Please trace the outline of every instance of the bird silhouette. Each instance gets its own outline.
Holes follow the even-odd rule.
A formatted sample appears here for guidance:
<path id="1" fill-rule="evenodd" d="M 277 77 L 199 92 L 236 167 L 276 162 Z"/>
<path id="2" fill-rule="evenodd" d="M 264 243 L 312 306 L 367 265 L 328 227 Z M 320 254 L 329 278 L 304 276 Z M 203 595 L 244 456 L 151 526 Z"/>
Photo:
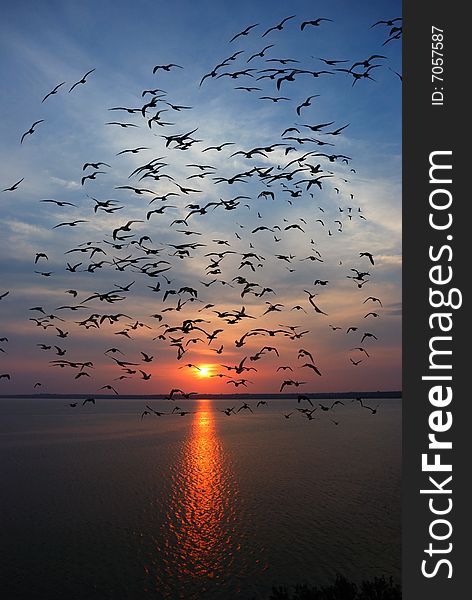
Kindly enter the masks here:
<path id="1" fill-rule="evenodd" d="M 32 125 L 21 137 L 20 143 L 22 144 L 24 139 L 27 135 L 32 135 L 35 131 L 35 126 L 39 124 L 40 123 L 44 122 L 44 119 L 40 119 L 40 120 L 34 122 Z M 13 191 L 10 187 L 9 191 Z"/>
<path id="2" fill-rule="evenodd" d="M 55 88 L 45 95 L 41 102 L 42 103 L 49 97 L 56 94 L 61 86 L 65 84 L 65 82 L 61 82 L 63 83 L 58 84 Z"/>
<path id="3" fill-rule="evenodd" d="M 80 80 L 73 84 L 69 90 L 69 93 L 73 91 L 77 85 L 78 86 L 80 84 L 85 84 L 87 76 L 89 75 L 97 69 L 94 68 L 90 70 L 80 79 Z"/>
<path id="4" fill-rule="evenodd" d="M 243 30 L 234 36 L 233 37 L 229 42 L 230 43 L 234 41 L 238 38 L 242 36 L 247 36 L 251 30 L 259 25 L 260 24 L 254 24 L 247 27 Z"/>
<path id="5" fill-rule="evenodd" d="M 318 27 L 316 26 L 320 26 L 321 22 L 324 21 L 332 22 L 332 19 L 326 18 L 318 18 L 316 19 L 302 22 L 300 28 L 303 31 L 308 25 Z"/>
<path id="6" fill-rule="evenodd" d="M 15 191 L 24 179 L 25 178 L 22 178 L 19 180 L 11 186 L 2 190 L 3 192 L 10 191 Z"/>
<path id="7" fill-rule="evenodd" d="M 292 19 L 295 18 L 295 15 L 291 15 L 291 16 L 284 18 L 281 22 L 276 25 L 272 27 L 271 27 L 264 32 L 261 37 L 265 37 L 266 35 L 272 31 L 277 30 L 281 31 L 282 30 L 284 25 L 287 21 Z"/>

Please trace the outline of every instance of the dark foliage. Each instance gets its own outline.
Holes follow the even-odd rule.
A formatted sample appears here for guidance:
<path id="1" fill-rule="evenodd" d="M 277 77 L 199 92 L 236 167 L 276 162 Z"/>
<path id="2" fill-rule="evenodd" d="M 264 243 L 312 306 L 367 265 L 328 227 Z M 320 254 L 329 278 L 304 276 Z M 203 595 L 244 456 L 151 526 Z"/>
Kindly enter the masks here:
<path id="1" fill-rule="evenodd" d="M 291 591 L 284 587 L 273 588 L 268 600 L 400 600 L 402 596 L 400 586 L 391 578 L 387 579 L 384 577 L 362 582 L 360 586 L 340 575 L 339 574 L 332 585 L 319 587 L 310 587 L 306 585 L 298 585 Z"/>

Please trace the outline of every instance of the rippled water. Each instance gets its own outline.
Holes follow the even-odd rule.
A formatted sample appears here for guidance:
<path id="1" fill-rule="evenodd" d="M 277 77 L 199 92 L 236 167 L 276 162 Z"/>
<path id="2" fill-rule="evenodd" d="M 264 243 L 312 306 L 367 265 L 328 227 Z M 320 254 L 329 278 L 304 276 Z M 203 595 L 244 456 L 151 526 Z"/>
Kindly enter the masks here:
<path id="1" fill-rule="evenodd" d="M 271 400 L 252 414 L 245 410 L 227 418 L 221 409 L 242 404 L 236 400 L 212 400 L 176 401 L 191 414 L 140 418 L 145 402 L 137 400 L 98 400 L 96 405 L 69 407 L 68 401 L 37 399 L 0 400 L 0 462 L 2 469 L 2 590 L 10 600 L 20 598 L 57 600 L 134 599 L 231 600 L 265 598 L 273 585 L 303 583 L 328 584 L 338 572 L 356 580 L 381 575 L 400 577 L 400 521 L 401 401 L 382 399 L 375 415 L 350 402 L 326 412 L 318 410 L 312 422 L 294 410 L 295 400 Z M 156 410 L 169 411 L 170 401 L 151 402 Z M 247 401 L 255 410 L 256 401 Z"/>

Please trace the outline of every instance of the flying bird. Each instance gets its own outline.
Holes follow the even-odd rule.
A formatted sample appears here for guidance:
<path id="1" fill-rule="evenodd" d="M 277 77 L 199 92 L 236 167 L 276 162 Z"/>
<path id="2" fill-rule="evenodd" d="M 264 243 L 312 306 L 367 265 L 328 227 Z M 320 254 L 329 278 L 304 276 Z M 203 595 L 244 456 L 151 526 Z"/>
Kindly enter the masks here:
<path id="1" fill-rule="evenodd" d="M 403 19 L 401 18 L 393 18 L 395 19 L 385 20 L 380 20 L 374 23 L 370 28 L 372 28 L 380 24 L 384 24 L 390 27 L 393 26 L 394 26 L 395 22 L 400 21 Z"/>
<path id="2" fill-rule="evenodd" d="M 153 74 L 154 74 L 159 70 L 163 70 L 169 72 L 173 67 L 182 69 L 183 67 L 179 65 L 171 63 L 172 64 L 162 65 L 156 65 L 153 69 Z"/>
<path id="3" fill-rule="evenodd" d="M 61 82 L 63 83 L 58 84 L 54 89 L 44 96 L 44 97 L 41 102 L 42 104 L 49 96 L 54 95 L 55 95 L 61 86 L 65 84 L 65 82 Z"/>
<path id="4" fill-rule="evenodd" d="M 359 255 L 360 257 L 364 257 L 365 256 L 368 258 L 372 265 L 374 265 L 374 259 L 372 254 L 368 252 L 360 252 Z"/>
<path id="5" fill-rule="evenodd" d="M 259 52 L 252 55 L 247 61 L 248 64 L 251 60 L 252 60 L 257 57 L 264 57 L 266 51 L 274 46 L 274 44 L 272 44 L 265 47 Z"/>
<path id="6" fill-rule="evenodd" d="M 24 139 L 27 135 L 32 135 L 35 131 L 34 127 L 40 123 L 44 122 L 44 119 L 40 119 L 42 120 L 35 121 L 32 125 L 22 136 L 20 142 L 20 144 L 22 144 Z M 8 190 L 11 191 L 13 190 Z"/>
<path id="7" fill-rule="evenodd" d="M 11 186 L 11 187 L 3 189 L 2 192 L 11 191 L 15 191 L 18 187 L 20 183 L 24 180 L 24 177 L 23 177 Z"/>
<path id="8" fill-rule="evenodd" d="M 69 94 L 77 85 L 81 84 L 85 84 L 87 76 L 96 70 L 97 69 L 93 68 L 84 75 L 80 80 L 73 84 L 71 88 L 69 90 Z"/>
<path id="9" fill-rule="evenodd" d="M 306 26 L 310 25 L 311 26 L 320 26 L 321 21 L 326 21 L 333 22 L 332 19 L 326 18 L 316 18 L 318 19 L 302 22 L 300 28 L 303 32 Z"/>
<path id="10" fill-rule="evenodd" d="M 303 103 L 296 107 L 296 111 L 299 116 L 300 116 L 301 113 L 301 109 L 305 107 L 309 107 L 311 104 L 312 99 L 321 96 L 318 94 L 310 96 L 303 102 Z"/>
<path id="11" fill-rule="evenodd" d="M 260 24 L 254 24 L 247 27 L 242 31 L 237 34 L 231 39 L 229 43 L 230 43 L 237 39 L 238 37 L 243 36 L 247 36 L 251 30 L 259 25 Z"/>
<path id="12" fill-rule="evenodd" d="M 98 389 L 107 389 L 114 392 L 117 395 L 119 395 L 117 390 L 112 386 L 108 384 L 106 385 L 105 385 Z"/>
<path id="13" fill-rule="evenodd" d="M 280 23 L 268 29 L 263 33 L 261 37 L 264 37 L 269 33 L 274 30 L 278 30 L 280 31 L 282 30 L 285 23 L 289 20 L 295 18 L 295 15 L 293 15 L 283 19 Z"/>
<path id="14" fill-rule="evenodd" d="M 362 343 L 366 337 L 371 338 L 377 340 L 379 339 L 373 334 L 368 332 L 365 332 L 362 337 L 361 342 Z"/>
<path id="15" fill-rule="evenodd" d="M 375 297 L 370 296 L 364 300 L 363 303 L 366 303 L 368 301 L 376 302 L 381 306 L 383 306 L 382 303 L 380 299 Z"/>

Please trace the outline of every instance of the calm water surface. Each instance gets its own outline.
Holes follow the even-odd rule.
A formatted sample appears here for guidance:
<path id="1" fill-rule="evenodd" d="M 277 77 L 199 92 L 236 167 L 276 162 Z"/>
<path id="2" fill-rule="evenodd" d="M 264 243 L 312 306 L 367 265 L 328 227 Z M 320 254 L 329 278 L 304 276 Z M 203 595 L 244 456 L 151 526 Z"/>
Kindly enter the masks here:
<path id="1" fill-rule="evenodd" d="M 255 412 L 242 411 L 229 417 L 220 411 L 227 407 L 242 405 L 239 400 L 200 400 L 175 402 L 191 414 L 140 417 L 146 401 L 99 399 L 96 405 L 70 407 L 67 399 L 4 399 L 0 401 L 0 439 L 2 538 L 2 596 L 10 599 L 87 600 L 104 599 L 248 600 L 266 598 L 273 585 L 329 584 L 338 572 L 355 580 L 383 575 L 400 578 L 400 514 L 401 400 L 368 401 L 369 406 L 380 405 L 375 415 L 348 400 L 327 412 L 318 409 L 312 422 L 296 411 L 296 400 L 272 400 L 256 409 L 256 400 L 248 401 Z M 153 408 L 167 412 L 174 402 L 152 401 Z"/>

